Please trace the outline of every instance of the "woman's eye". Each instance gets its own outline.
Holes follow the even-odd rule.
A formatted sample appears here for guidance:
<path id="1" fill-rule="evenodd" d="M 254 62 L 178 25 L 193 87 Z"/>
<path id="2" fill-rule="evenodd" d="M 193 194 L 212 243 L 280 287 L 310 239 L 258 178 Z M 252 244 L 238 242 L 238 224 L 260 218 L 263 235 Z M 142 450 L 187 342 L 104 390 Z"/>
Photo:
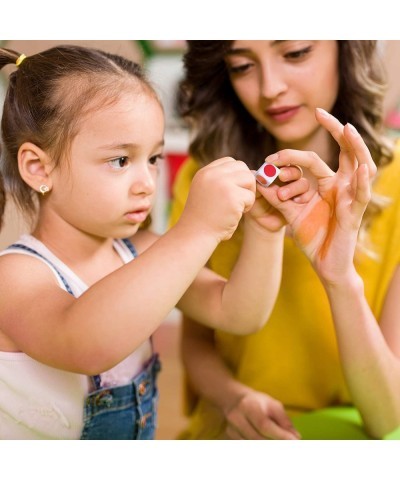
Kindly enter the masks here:
<path id="1" fill-rule="evenodd" d="M 285 54 L 285 58 L 297 60 L 295 59 L 299 59 L 305 56 L 312 51 L 312 47 L 310 46 L 303 49 L 293 51 Z"/>
<path id="2" fill-rule="evenodd" d="M 245 64 L 237 65 L 236 66 L 230 65 L 227 66 L 229 74 L 236 74 L 243 73 L 249 70 L 251 66 L 250 62 Z"/>
<path id="3" fill-rule="evenodd" d="M 128 159 L 127 157 L 121 157 L 111 160 L 108 162 L 111 167 L 115 169 L 121 169 L 125 167 L 127 165 Z"/>

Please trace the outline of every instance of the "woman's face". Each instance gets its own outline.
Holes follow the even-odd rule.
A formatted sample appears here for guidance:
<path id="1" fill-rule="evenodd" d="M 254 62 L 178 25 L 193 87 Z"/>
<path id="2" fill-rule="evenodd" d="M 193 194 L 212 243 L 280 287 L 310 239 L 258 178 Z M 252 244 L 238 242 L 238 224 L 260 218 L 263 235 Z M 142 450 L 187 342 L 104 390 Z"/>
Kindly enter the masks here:
<path id="1" fill-rule="evenodd" d="M 232 47 L 225 58 L 232 85 L 237 95 L 249 113 L 275 137 L 279 147 L 304 148 L 313 137 L 319 126 L 315 118 L 315 108 L 319 107 L 331 112 L 337 97 L 339 85 L 338 58 L 338 41 L 318 41 L 302 40 L 278 41 L 238 40 L 233 42 Z"/>

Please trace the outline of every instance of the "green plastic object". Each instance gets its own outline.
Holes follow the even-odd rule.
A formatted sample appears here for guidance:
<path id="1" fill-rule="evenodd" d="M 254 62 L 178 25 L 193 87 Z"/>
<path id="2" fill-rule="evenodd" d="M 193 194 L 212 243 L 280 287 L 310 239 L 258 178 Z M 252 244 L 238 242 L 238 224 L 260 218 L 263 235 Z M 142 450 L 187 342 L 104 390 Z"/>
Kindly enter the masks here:
<path id="1" fill-rule="evenodd" d="M 322 409 L 292 417 L 292 421 L 295 427 L 300 433 L 303 440 L 371 440 L 372 438 L 364 431 L 360 414 L 354 407 L 343 407 L 341 406 Z M 384 437 L 383 440 L 400 440 L 400 426 Z"/>

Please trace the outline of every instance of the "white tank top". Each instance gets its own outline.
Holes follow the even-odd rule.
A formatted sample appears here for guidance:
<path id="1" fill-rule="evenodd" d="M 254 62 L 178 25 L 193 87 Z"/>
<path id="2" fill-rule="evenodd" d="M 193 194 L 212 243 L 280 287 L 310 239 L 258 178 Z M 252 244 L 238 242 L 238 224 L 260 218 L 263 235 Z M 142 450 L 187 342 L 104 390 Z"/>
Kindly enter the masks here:
<path id="1" fill-rule="evenodd" d="M 0 439 L 79 439 L 83 425 L 83 411 L 84 399 L 93 388 L 90 377 L 53 368 L 38 362 L 22 352 L 0 352 Z M 134 352 L 122 362 L 108 371 L 101 374 L 101 386 L 115 386 L 125 384 L 140 371 L 152 354 L 151 341 L 147 340 Z M 22 235 L 17 243 L 34 250 L 51 262 L 64 279 L 75 297 L 79 297 L 88 287 L 71 269 L 62 262 L 41 242 L 30 235 Z M 55 269 L 45 260 L 26 250 L 11 248 L 0 252 L 0 255 L 15 253 L 31 255 L 45 263 L 53 272 L 61 288 L 68 291 L 64 283 Z M 135 258 L 127 245 L 121 240 L 114 240 L 113 246 L 125 264 Z"/>

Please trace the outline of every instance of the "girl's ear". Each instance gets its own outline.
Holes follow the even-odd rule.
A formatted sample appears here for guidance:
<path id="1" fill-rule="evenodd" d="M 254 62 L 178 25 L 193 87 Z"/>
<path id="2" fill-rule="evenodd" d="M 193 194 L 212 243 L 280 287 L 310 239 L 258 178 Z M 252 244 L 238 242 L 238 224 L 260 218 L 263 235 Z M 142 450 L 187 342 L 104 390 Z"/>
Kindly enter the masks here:
<path id="1" fill-rule="evenodd" d="M 25 142 L 20 147 L 18 151 L 18 165 L 20 174 L 24 181 L 33 189 L 39 193 L 44 186 L 47 186 L 49 192 L 52 188 L 52 182 L 51 178 L 52 162 L 51 158 L 41 149 L 31 142 Z"/>

